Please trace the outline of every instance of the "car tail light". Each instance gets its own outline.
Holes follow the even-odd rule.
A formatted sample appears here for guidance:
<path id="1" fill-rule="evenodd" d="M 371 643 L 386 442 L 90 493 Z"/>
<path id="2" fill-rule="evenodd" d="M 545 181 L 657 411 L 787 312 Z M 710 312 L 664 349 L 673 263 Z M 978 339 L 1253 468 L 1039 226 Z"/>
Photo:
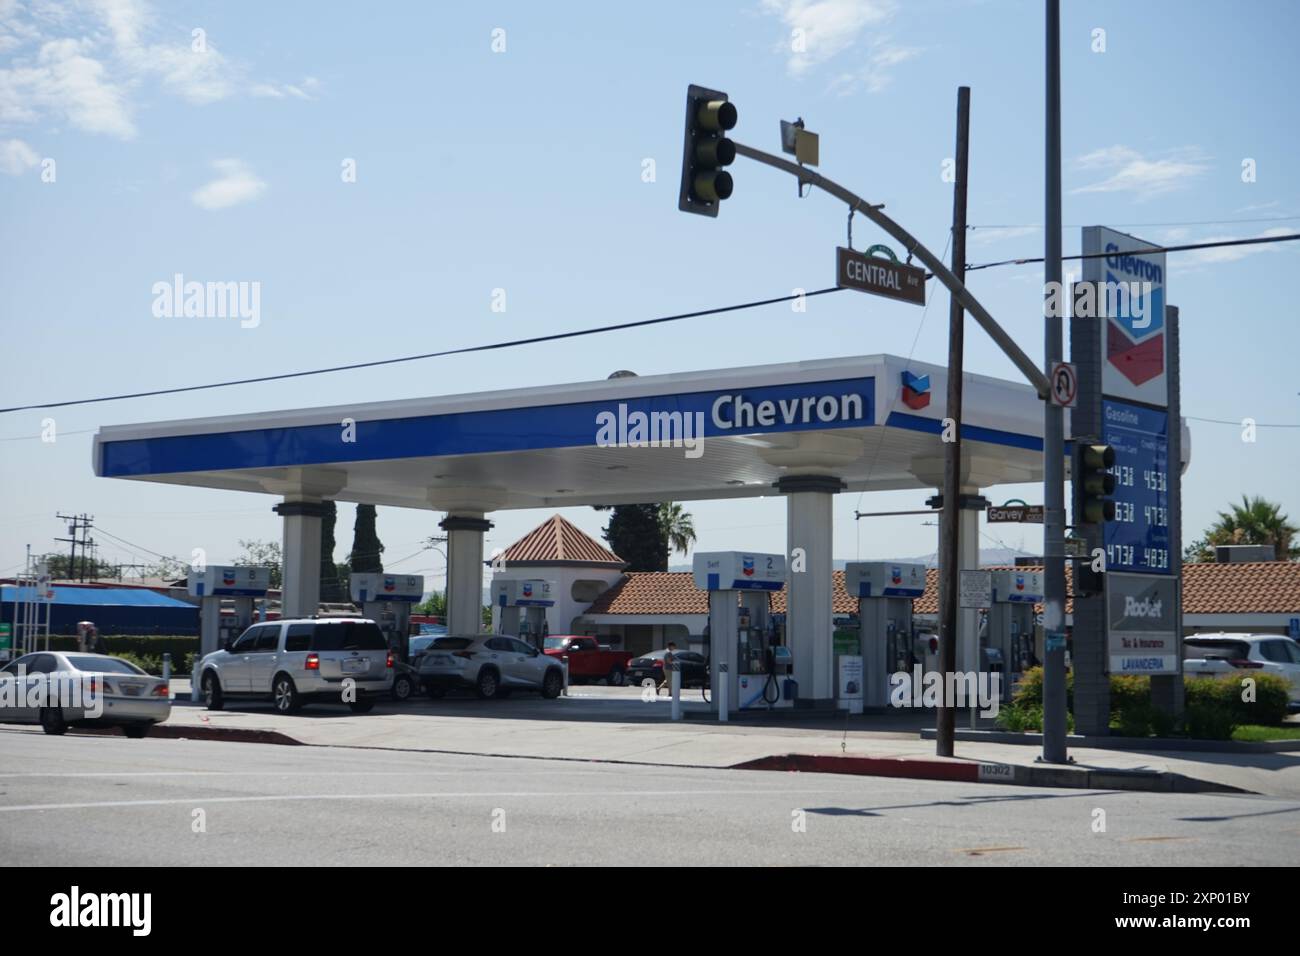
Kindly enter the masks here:
<path id="1" fill-rule="evenodd" d="M 665 665 L 662 659 L 657 659 L 652 661 L 652 666 L 655 667 L 661 668 Z"/>
<path id="2" fill-rule="evenodd" d="M 1232 659 L 1227 662 L 1232 666 L 1238 668 L 1258 669 L 1263 667 L 1263 663 L 1244 659 Z"/>
<path id="3" fill-rule="evenodd" d="M 387 654 L 386 665 L 387 669 L 392 669 L 394 666 L 394 657 L 391 651 Z"/>
<path id="4" fill-rule="evenodd" d="M 169 698 L 170 695 L 169 686 L 166 682 L 162 682 L 153 690 L 153 695 L 158 697 Z"/>
<path id="5" fill-rule="evenodd" d="M 463 650 L 452 652 L 453 656 L 468 660 L 474 656 L 474 652 Z"/>
<path id="6" fill-rule="evenodd" d="M 319 670 L 320 666 L 319 654 L 313 652 L 308 654 L 305 661 L 305 669 L 310 670 Z"/>
<path id="7" fill-rule="evenodd" d="M 98 675 L 91 675 L 86 682 L 86 691 L 91 695 L 97 695 L 100 691 L 100 681 Z"/>

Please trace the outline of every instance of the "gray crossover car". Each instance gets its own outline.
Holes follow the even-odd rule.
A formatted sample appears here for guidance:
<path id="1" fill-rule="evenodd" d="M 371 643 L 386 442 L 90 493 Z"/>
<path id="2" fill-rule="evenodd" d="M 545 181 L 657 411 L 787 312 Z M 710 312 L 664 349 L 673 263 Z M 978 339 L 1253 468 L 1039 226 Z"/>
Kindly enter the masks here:
<path id="1" fill-rule="evenodd" d="M 558 697 L 563 689 L 563 673 L 559 662 L 519 639 L 503 635 L 456 635 L 436 638 L 418 659 L 418 674 L 420 682 L 432 697 L 441 697 L 450 689 L 457 687 L 471 688 L 482 698 L 504 697 L 514 689 L 538 691 L 549 700 Z"/>
<path id="2" fill-rule="evenodd" d="M 355 713 L 371 711 L 377 695 L 391 691 L 395 663 L 383 633 L 375 621 L 353 618 L 306 618 L 254 624 L 226 648 L 203 657 L 198 668 L 201 693 L 209 710 L 220 710 L 228 698 L 270 699 L 279 713 L 295 713 L 307 702 L 347 703 Z"/>

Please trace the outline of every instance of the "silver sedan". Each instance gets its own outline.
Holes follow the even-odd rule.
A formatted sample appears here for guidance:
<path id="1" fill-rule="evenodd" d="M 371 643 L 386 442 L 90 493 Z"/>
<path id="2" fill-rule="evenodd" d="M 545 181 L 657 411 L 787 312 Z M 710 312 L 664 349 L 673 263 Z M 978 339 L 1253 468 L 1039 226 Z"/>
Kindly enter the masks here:
<path id="1" fill-rule="evenodd" d="M 150 675 L 124 659 L 99 654 L 49 651 L 24 655 L 0 669 L 0 722 L 39 723 L 47 734 L 62 735 L 71 726 L 122 727 L 127 737 L 144 737 L 152 725 L 168 719 L 171 705 L 168 682 Z"/>

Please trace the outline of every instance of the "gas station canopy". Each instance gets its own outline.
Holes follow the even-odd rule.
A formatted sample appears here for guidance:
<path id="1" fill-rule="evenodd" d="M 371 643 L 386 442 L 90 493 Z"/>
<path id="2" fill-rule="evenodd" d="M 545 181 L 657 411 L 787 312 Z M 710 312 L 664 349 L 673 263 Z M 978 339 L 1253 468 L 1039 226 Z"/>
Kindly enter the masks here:
<path id="1" fill-rule="evenodd" d="M 850 491 L 939 487 L 942 475 L 945 368 L 892 356 L 880 355 L 640 377 L 630 376 L 576 384 L 102 428 L 94 441 L 94 470 L 98 476 L 274 494 L 294 493 L 354 502 L 446 511 L 469 507 L 481 511 L 585 505 L 752 497 L 773 494 L 773 482 L 799 474 L 836 475 Z M 1041 480 L 1042 406 L 1030 386 L 968 373 L 964 381 L 964 487 Z"/>

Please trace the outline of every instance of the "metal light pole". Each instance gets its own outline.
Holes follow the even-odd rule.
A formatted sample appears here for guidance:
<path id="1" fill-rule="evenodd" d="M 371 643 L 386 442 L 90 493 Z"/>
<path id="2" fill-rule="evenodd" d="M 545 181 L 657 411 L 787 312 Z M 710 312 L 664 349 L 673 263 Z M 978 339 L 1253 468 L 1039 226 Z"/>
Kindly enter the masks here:
<path id="1" fill-rule="evenodd" d="M 1064 633 L 1065 582 L 1064 577 L 1064 409 L 1048 400 L 1044 403 L 1044 618 L 1045 644 L 1043 686 L 1043 762 L 1067 763 L 1066 737 L 1067 719 L 1065 650 L 1062 641 L 1054 645 L 1052 635 Z M 1048 295 L 1050 290 L 1059 289 L 1062 278 L 1060 57 L 1060 0 L 1046 0 L 1045 218 L 1044 289 L 1045 359 L 1044 372 L 1050 375 L 1052 364 L 1062 360 L 1063 316 L 1051 314 L 1045 303 L 1064 299 Z"/>

